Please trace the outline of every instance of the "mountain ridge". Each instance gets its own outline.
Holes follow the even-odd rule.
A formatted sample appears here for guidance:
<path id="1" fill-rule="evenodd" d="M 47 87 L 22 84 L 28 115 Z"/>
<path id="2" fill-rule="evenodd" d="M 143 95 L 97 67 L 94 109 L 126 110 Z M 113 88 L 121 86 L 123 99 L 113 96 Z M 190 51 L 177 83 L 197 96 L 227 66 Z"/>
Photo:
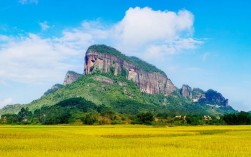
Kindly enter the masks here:
<path id="1" fill-rule="evenodd" d="M 162 112 L 161 110 L 172 113 L 180 114 L 184 113 L 188 114 L 190 109 L 190 113 L 201 113 L 218 115 L 227 112 L 235 112 L 228 104 L 228 100 L 223 97 L 220 93 L 212 90 L 204 91 L 198 88 L 192 88 L 187 85 L 183 85 L 181 89 L 178 89 L 167 76 L 163 71 L 148 63 L 138 58 L 126 56 L 114 48 L 104 45 L 92 45 L 87 50 L 85 60 L 84 74 L 79 74 L 72 71 L 67 72 L 63 85 L 55 85 L 50 89 L 39 99 L 35 100 L 28 104 L 22 105 L 22 107 L 29 107 L 32 111 L 43 106 L 51 106 L 66 99 L 78 97 L 82 97 L 89 101 L 99 105 L 103 104 L 114 108 L 120 112 L 127 112 L 126 110 L 134 111 L 133 109 L 142 111 L 147 110 Z M 19 111 L 15 110 L 15 106 L 7 106 L 0 110 L 0 115 L 8 113 L 16 113 Z M 16 109 L 21 107 L 17 105 Z"/>
<path id="2" fill-rule="evenodd" d="M 154 66 L 150 64 L 135 57 L 128 57 L 124 55 L 120 52 L 115 49 L 108 46 L 102 45 L 96 45 L 89 47 L 86 53 L 85 62 L 85 75 L 95 73 L 93 72 L 99 71 L 102 73 L 111 73 L 116 76 L 119 75 L 125 76 L 129 80 L 131 80 L 137 84 L 141 91 L 150 94 L 163 94 L 167 96 L 174 92 L 176 88 L 172 82 L 165 73 Z"/>

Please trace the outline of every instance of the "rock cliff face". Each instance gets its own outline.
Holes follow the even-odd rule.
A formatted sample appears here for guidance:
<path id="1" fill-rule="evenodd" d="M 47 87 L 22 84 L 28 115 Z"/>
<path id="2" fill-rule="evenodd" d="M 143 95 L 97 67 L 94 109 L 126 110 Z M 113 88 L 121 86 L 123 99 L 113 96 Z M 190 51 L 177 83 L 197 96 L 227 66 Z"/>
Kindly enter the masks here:
<path id="1" fill-rule="evenodd" d="M 183 85 L 180 91 L 180 94 L 185 97 L 187 97 L 191 99 L 193 98 L 192 89 L 191 87 L 187 85 Z"/>
<path id="2" fill-rule="evenodd" d="M 202 89 L 198 88 L 194 88 L 192 91 L 193 99 L 194 102 L 198 102 L 200 100 L 205 99 L 205 93 Z"/>
<path id="3" fill-rule="evenodd" d="M 85 67 L 84 74 L 90 74 L 99 71 L 105 73 L 111 73 L 114 75 L 120 75 L 125 77 L 129 80 L 131 80 L 137 84 L 141 91 L 150 94 L 163 94 L 167 96 L 176 90 L 176 88 L 173 84 L 171 80 L 167 78 L 166 74 L 162 71 L 151 65 L 135 57 L 128 57 L 122 54 L 117 50 L 107 46 L 103 45 L 95 45 L 88 48 L 86 53 L 85 62 Z"/>
<path id="4" fill-rule="evenodd" d="M 221 93 L 218 93 L 218 92 L 211 89 L 207 91 L 206 92 L 201 89 L 197 88 L 192 89 L 192 88 L 187 85 L 183 85 L 181 89 L 180 90 L 180 94 L 185 97 L 188 98 L 189 98 L 195 102 L 199 102 L 201 104 L 218 105 L 216 106 L 227 107 L 228 105 L 228 99 L 224 98 Z"/>
<path id="5" fill-rule="evenodd" d="M 228 104 L 228 99 L 225 99 L 220 92 L 219 94 L 218 92 L 211 89 L 209 90 L 205 93 L 205 98 L 204 100 L 206 104 L 218 105 L 224 107 L 230 106 Z"/>
<path id="6" fill-rule="evenodd" d="M 163 94 L 167 96 L 177 90 L 177 89 L 172 82 L 166 75 L 165 73 L 154 66 L 143 61 L 135 57 L 128 57 L 124 55 L 120 52 L 113 48 L 103 45 L 94 45 L 89 47 L 86 53 L 85 60 L 85 67 L 84 74 L 90 74 L 96 72 L 109 73 L 115 75 L 120 75 L 127 78 L 129 80 L 131 80 L 137 84 L 141 91 L 150 94 Z M 190 99 L 194 102 L 198 102 L 201 104 L 219 105 L 218 106 L 224 107 L 228 106 L 228 100 L 224 98 L 221 94 L 213 90 L 204 91 L 198 88 L 193 89 L 187 85 L 183 85 L 180 91 L 180 95 L 189 99 Z"/>
<path id="7" fill-rule="evenodd" d="M 73 71 L 68 71 L 66 74 L 63 84 L 63 85 L 67 85 L 72 83 L 76 81 L 81 75 L 82 77 L 82 75 L 77 73 Z"/>

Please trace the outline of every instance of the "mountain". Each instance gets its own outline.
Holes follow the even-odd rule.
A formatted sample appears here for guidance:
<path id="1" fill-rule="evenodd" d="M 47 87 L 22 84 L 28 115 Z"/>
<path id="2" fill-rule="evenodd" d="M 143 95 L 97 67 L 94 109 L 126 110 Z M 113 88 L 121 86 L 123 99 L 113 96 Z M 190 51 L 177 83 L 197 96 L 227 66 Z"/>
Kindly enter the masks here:
<path id="1" fill-rule="evenodd" d="M 203 89 L 196 88 L 192 89 L 191 87 L 187 85 L 183 85 L 181 89 L 180 88 L 180 93 L 182 96 L 190 99 L 194 101 L 192 102 L 199 102 L 201 104 L 205 104 L 213 106 L 224 107 L 231 107 L 228 104 L 228 99 L 224 98 L 221 93 L 218 93 L 217 91 L 210 89 L 206 91 L 201 90 Z"/>
<path id="2" fill-rule="evenodd" d="M 29 107 L 29 109 L 33 111 L 44 106 L 52 106 L 68 99 L 75 98 L 82 98 L 95 104 L 98 106 L 106 106 L 119 113 L 134 114 L 139 112 L 150 111 L 156 113 L 165 113 L 174 115 L 187 114 L 214 115 L 218 115 L 231 112 L 236 112 L 228 104 L 228 100 L 224 98 L 221 94 L 213 90 L 204 91 L 198 88 L 193 89 L 187 85 L 184 85 L 180 90 L 176 87 L 163 71 L 148 63 L 135 57 L 128 57 L 117 50 L 111 47 L 103 45 L 93 45 L 88 48 L 86 53 L 85 60 L 84 75 L 71 71 L 67 72 L 63 85 L 57 84 L 50 89 L 39 99 L 32 101 L 31 103 L 22 105 L 22 107 Z M 9 105 L 0 110 L 0 115 L 8 113 L 17 113 L 20 109 L 20 105 L 16 106 L 11 106 Z"/>
<path id="3" fill-rule="evenodd" d="M 154 66 L 143 61 L 135 57 L 128 57 L 124 55 L 115 49 L 104 45 L 93 45 L 87 50 L 85 60 L 85 74 L 91 74 L 97 70 L 103 73 L 111 73 L 115 75 L 115 76 L 119 75 L 126 76 L 130 80 L 131 80 L 137 84 L 141 91 L 150 94 L 163 94 L 167 96 L 172 93 L 176 90 L 176 88 L 171 81 L 166 75 L 165 73 Z"/>
<path id="4" fill-rule="evenodd" d="M 68 71 L 66 74 L 63 84 L 65 86 L 74 82 L 80 77 L 83 75 L 81 74 L 79 74 L 73 71 Z"/>
<path id="5" fill-rule="evenodd" d="M 60 89 L 64 87 L 64 85 L 60 84 L 56 84 L 54 85 L 44 93 L 43 97 L 50 95 L 50 94 L 55 92 Z"/>

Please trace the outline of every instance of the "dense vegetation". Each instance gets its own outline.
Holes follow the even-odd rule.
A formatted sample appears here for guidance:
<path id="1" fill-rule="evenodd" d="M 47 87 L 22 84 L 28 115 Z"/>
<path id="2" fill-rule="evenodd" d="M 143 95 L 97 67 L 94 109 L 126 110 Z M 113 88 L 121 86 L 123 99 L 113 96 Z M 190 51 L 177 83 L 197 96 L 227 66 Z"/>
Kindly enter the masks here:
<path id="1" fill-rule="evenodd" d="M 59 89 L 63 88 L 65 86 L 60 84 L 56 84 L 53 86 L 54 87 L 50 89 L 45 92 L 43 96 L 46 96 L 52 93 L 53 93 Z"/>
<path id="2" fill-rule="evenodd" d="M 205 115 L 220 115 L 221 113 L 228 112 L 220 108 L 212 107 L 205 105 L 196 104 L 192 103 L 192 101 L 180 96 L 178 93 L 174 93 L 174 94 L 168 97 L 161 95 L 149 95 L 140 91 L 136 84 L 128 80 L 124 77 L 120 76 L 115 76 L 111 74 L 105 73 L 96 73 L 94 74 L 80 77 L 77 81 L 58 90 L 50 94 L 32 102 L 29 104 L 16 106 L 8 106 L 1 110 L 0 111 L 0 115 L 11 113 L 18 113 L 22 107 L 26 108 L 27 106 L 33 112 L 43 106 L 52 106 L 64 100 L 72 98 L 83 98 L 99 106 L 103 104 L 104 105 L 113 108 L 116 112 L 128 114 L 134 114 L 140 112 L 149 112 L 158 113 L 165 112 L 171 115 L 190 114 L 197 114 L 199 113 Z M 104 80 L 111 83 L 105 83 L 101 81 Z"/>
<path id="3" fill-rule="evenodd" d="M 139 68 L 147 72 L 158 72 L 166 76 L 166 74 L 162 71 L 153 65 L 150 64 L 136 57 L 128 57 L 117 50 L 111 47 L 104 45 L 93 45 L 88 48 L 89 52 L 91 50 L 101 53 L 107 53 L 113 55 L 126 61 L 135 65 Z"/>
<path id="4" fill-rule="evenodd" d="M 116 110 L 116 107 L 110 107 L 103 105 L 97 105 L 89 101 L 82 98 L 69 98 L 71 99 L 64 100 L 52 106 L 45 106 L 32 112 L 28 108 L 23 108 L 16 114 L 6 114 L 1 116 L 1 123 L 4 124 L 75 124 L 73 123 L 82 124 L 92 125 L 113 124 L 130 124 L 165 125 L 202 125 L 207 124 L 211 125 L 218 124 L 225 124 L 244 125 L 251 124 L 251 115 L 245 112 L 241 112 L 236 114 L 227 114 L 222 117 L 204 116 L 200 114 L 192 115 L 193 114 L 175 116 L 167 112 L 159 112 L 161 111 L 153 112 L 142 112 L 142 110 L 137 109 L 127 109 L 131 107 L 140 106 L 139 104 L 134 104 L 130 106 L 123 110 Z M 119 109 L 125 105 L 133 102 L 124 102 L 119 105 Z"/>
<path id="5" fill-rule="evenodd" d="M 116 112 L 111 108 L 104 105 L 97 106 L 93 103 L 82 98 L 72 98 L 60 102 L 55 105 L 51 106 L 45 106 L 40 109 L 37 109 L 32 113 L 27 106 L 27 108 L 23 108 L 16 114 L 7 114 L 1 116 L 1 123 L 6 124 L 62 124 L 77 123 L 81 122 L 84 124 L 92 125 L 93 124 L 120 124 L 129 123 L 133 120 L 133 123 L 144 124 L 150 124 L 153 120 L 153 115 L 150 113 L 139 113 L 135 116 L 128 114 L 124 114 Z M 150 119 L 148 118 L 150 114 Z M 148 116 L 143 115 L 149 115 Z"/>
<path id="6" fill-rule="evenodd" d="M 245 112 L 241 111 L 241 112 L 233 114 L 228 114 L 224 115 L 223 120 L 227 123 L 225 124 L 232 125 L 250 125 L 251 123 L 251 113 L 247 112 Z"/>
<path id="7" fill-rule="evenodd" d="M 127 73 L 123 68 L 120 76 L 114 76 L 114 69 L 112 69 L 107 73 L 102 73 L 98 70 L 91 74 L 90 75 L 80 76 L 76 82 L 65 86 L 57 84 L 55 85 L 49 90 L 39 99 L 35 100 L 29 104 L 21 105 L 7 106 L 0 110 L 0 115 L 5 115 L 9 114 L 8 116 L 15 121 L 15 117 L 22 108 L 27 109 L 27 106 L 31 112 L 36 115 L 40 112 L 46 112 L 46 110 L 55 110 L 59 112 L 58 115 L 62 114 L 66 114 L 67 119 L 56 120 L 56 123 L 64 123 L 71 122 L 73 113 L 63 113 L 69 108 L 72 110 L 74 109 L 69 107 L 66 108 L 57 104 L 73 98 L 80 98 L 94 104 L 96 107 L 92 110 L 100 114 L 102 113 L 96 109 L 103 105 L 119 115 L 127 114 L 128 119 L 133 120 L 129 115 L 136 115 L 140 113 L 153 113 L 161 115 L 167 115 L 170 117 L 174 117 L 178 115 L 197 115 L 201 117 L 203 115 L 218 116 L 227 113 L 232 113 L 235 111 L 226 105 L 217 106 L 219 101 L 224 103 L 224 100 L 222 96 L 223 101 L 217 99 L 220 93 L 215 92 L 210 95 L 210 90 L 209 95 L 210 101 L 217 103 L 214 105 L 208 105 L 207 99 L 203 102 L 194 103 L 191 99 L 183 97 L 178 90 L 170 95 L 169 96 L 159 95 L 151 95 L 141 92 L 140 90 L 134 82 L 126 79 Z M 97 51 L 101 53 L 108 53 L 120 57 L 120 58 L 131 62 L 140 68 L 146 71 L 153 71 L 162 73 L 162 71 L 151 65 L 135 57 L 127 57 L 115 49 L 104 45 L 94 45 L 89 48 L 89 50 Z M 194 91 L 198 94 L 204 91 L 198 90 Z M 39 123 L 46 123 L 40 120 Z M 91 117 L 91 115 L 87 115 L 87 117 Z M 60 111 L 62 107 L 64 110 Z M 83 111 L 78 108 L 77 110 Z"/>

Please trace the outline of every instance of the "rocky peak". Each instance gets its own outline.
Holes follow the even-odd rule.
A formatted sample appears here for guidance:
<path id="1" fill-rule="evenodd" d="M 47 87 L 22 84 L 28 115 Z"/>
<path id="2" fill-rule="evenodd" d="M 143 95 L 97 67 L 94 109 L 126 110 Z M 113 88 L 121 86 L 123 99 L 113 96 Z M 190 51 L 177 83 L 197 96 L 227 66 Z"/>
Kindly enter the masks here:
<path id="1" fill-rule="evenodd" d="M 54 85 L 49 89 L 46 91 L 42 97 L 44 97 L 50 94 L 55 92 L 60 89 L 64 87 L 64 85 L 60 84 L 56 84 Z"/>
<path id="2" fill-rule="evenodd" d="M 205 103 L 208 104 L 218 105 L 220 106 L 227 107 L 228 105 L 228 99 L 225 99 L 222 95 L 222 94 L 217 92 L 217 91 L 210 89 L 205 93 Z"/>
<path id="3" fill-rule="evenodd" d="M 164 72 L 152 65 L 135 57 L 128 57 L 123 54 L 117 50 L 108 46 L 102 45 L 94 45 L 89 47 L 86 53 L 85 62 L 85 68 L 84 73 L 89 74 L 93 73 L 97 71 L 105 73 L 110 73 L 114 75 L 120 75 L 127 78 L 129 80 L 131 80 L 137 84 L 141 91 L 150 94 L 161 94 L 168 95 L 175 91 L 176 89 L 171 80 L 167 78 L 166 74 Z"/>
<path id="4" fill-rule="evenodd" d="M 198 88 L 195 88 L 192 90 L 193 102 L 197 102 L 201 99 L 204 99 L 205 97 L 205 93 L 202 89 Z"/>
<path id="5" fill-rule="evenodd" d="M 67 85 L 72 83 L 76 81 L 81 75 L 82 77 L 82 75 L 77 73 L 73 71 L 68 71 L 66 74 L 63 84 L 63 85 Z"/>
<path id="6" fill-rule="evenodd" d="M 192 89 L 191 87 L 187 85 L 183 85 L 180 91 L 180 94 L 185 97 L 192 99 L 193 98 Z"/>
<path id="7" fill-rule="evenodd" d="M 200 102 L 198 103 L 203 104 L 214 105 L 222 107 L 227 107 L 228 105 L 228 99 L 225 99 L 220 92 L 219 94 L 218 92 L 211 89 L 210 89 L 207 91 L 206 92 L 201 89 L 197 88 L 192 89 L 191 87 L 187 85 L 183 85 L 181 89 L 180 90 L 180 94 L 185 97 L 190 99 L 194 101 L 192 102 Z"/>

